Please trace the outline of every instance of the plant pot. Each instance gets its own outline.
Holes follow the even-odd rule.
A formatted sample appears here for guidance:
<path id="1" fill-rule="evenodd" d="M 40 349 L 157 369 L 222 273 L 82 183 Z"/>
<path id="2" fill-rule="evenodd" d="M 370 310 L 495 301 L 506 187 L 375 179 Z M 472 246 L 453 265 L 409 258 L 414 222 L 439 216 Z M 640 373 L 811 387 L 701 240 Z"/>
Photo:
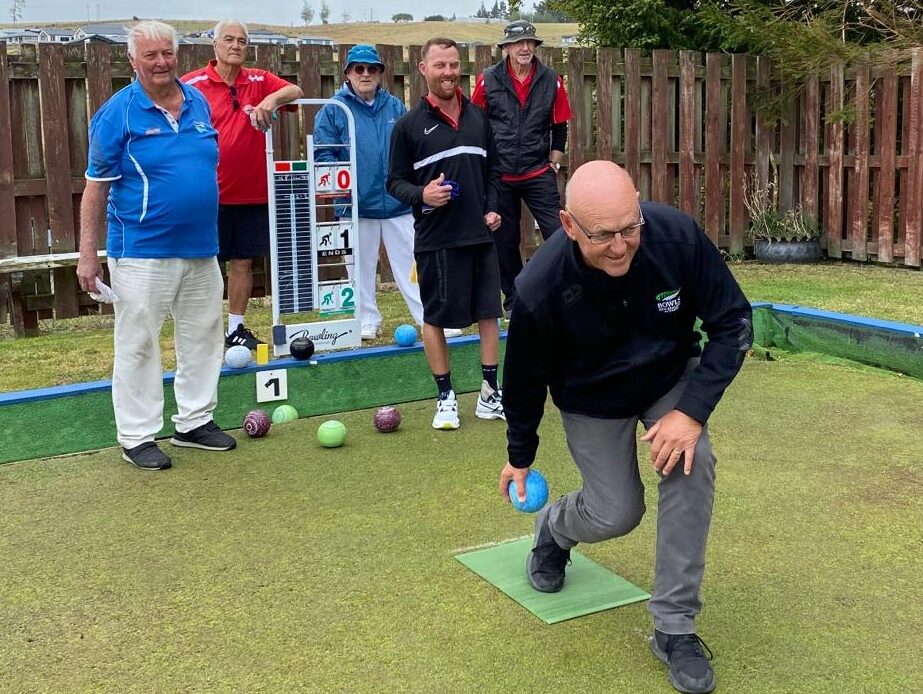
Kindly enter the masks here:
<path id="1" fill-rule="evenodd" d="M 770 264 L 793 263 L 806 264 L 818 261 L 821 257 L 820 243 L 818 239 L 810 240 L 788 241 L 772 240 L 774 241 L 756 240 L 754 244 L 754 253 L 757 260 Z"/>

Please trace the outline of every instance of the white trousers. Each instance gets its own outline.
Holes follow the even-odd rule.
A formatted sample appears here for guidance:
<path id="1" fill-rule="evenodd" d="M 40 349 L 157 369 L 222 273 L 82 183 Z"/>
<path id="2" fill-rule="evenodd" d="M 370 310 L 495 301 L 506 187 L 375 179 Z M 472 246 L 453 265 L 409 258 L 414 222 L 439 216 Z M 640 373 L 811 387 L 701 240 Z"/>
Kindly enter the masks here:
<path id="1" fill-rule="evenodd" d="M 127 449 L 154 439 L 163 426 L 163 371 L 159 341 L 161 329 L 168 314 L 172 314 L 174 321 L 174 340 L 177 364 L 174 391 L 178 414 L 171 418 L 178 432 L 187 432 L 208 422 L 217 403 L 217 389 L 224 349 L 222 315 L 223 282 L 216 258 L 200 259 L 155 259 L 125 258 L 108 260 L 113 288 L 120 300 L 114 304 L 115 317 L 112 392 L 118 443 Z"/>
<path id="2" fill-rule="evenodd" d="M 359 283 L 360 300 L 359 309 L 360 326 L 380 326 L 382 318 L 377 306 L 376 293 L 376 279 L 380 243 L 384 244 L 395 281 L 416 324 L 423 325 L 423 308 L 420 297 L 419 285 L 410 281 L 410 274 L 414 259 L 414 224 L 412 213 L 388 219 L 358 218 L 358 248 L 361 265 Z"/>

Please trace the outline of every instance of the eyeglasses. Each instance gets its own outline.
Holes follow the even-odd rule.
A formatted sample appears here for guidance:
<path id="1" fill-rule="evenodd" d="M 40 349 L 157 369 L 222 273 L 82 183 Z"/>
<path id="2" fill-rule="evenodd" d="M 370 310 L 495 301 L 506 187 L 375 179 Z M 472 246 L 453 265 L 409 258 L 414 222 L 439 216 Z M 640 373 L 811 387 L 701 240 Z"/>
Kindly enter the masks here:
<path id="1" fill-rule="evenodd" d="M 380 67 L 374 64 L 366 65 L 359 64 L 357 65 L 353 65 L 352 68 L 355 73 L 359 75 L 363 75 L 367 73 L 370 75 L 377 75 L 380 71 Z"/>
<path id="2" fill-rule="evenodd" d="M 639 236 L 641 229 L 645 224 L 643 214 L 639 207 L 639 222 L 628 226 L 618 231 L 603 231 L 592 234 L 579 222 L 569 210 L 566 210 L 572 220 L 584 234 L 593 245 L 601 245 L 610 243 L 616 235 L 620 235 L 623 240 L 632 240 Z"/>
<path id="3" fill-rule="evenodd" d="M 232 110 L 236 111 L 240 109 L 240 103 L 238 98 L 238 94 L 236 86 L 230 86 L 229 91 L 232 102 Z"/>

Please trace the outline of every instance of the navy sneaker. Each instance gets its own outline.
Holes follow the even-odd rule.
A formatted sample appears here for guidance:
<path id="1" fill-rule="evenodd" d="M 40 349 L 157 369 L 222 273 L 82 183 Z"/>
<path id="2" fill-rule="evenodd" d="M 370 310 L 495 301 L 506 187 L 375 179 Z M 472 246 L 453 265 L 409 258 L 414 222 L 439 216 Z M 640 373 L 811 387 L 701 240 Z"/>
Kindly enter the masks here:
<path id="1" fill-rule="evenodd" d="M 714 690 L 716 683 L 714 672 L 709 662 L 713 657 L 712 652 L 697 634 L 668 634 L 655 630 L 651 643 L 651 649 L 658 659 L 669 666 L 669 681 L 675 689 L 686 694 L 705 694 Z"/>
<path id="2" fill-rule="evenodd" d="M 159 448 L 152 440 L 131 448 L 122 448 L 122 458 L 140 469 L 152 471 L 170 468 L 172 464 L 171 459 L 164 453 Z"/>
<path id="3" fill-rule="evenodd" d="M 216 451 L 224 451 L 234 449 L 237 443 L 235 439 L 221 430 L 212 420 L 188 432 L 180 432 L 176 431 L 171 439 L 171 443 L 176 446 Z"/>
<path id="4" fill-rule="evenodd" d="M 225 340 L 225 347 L 228 348 L 237 345 L 243 346 L 252 351 L 256 349 L 257 345 L 264 343 L 255 337 L 253 333 L 241 323 L 233 332 L 226 335 Z"/>
<path id="5" fill-rule="evenodd" d="M 565 568 L 570 562 L 570 551 L 562 548 L 557 544 L 552 535 L 547 521 L 551 505 L 540 512 L 536 520 L 536 530 L 533 548 L 527 557 L 527 575 L 530 585 L 536 590 L 547 593 L 558 592 L 563 588 L 565 576 Z"/>

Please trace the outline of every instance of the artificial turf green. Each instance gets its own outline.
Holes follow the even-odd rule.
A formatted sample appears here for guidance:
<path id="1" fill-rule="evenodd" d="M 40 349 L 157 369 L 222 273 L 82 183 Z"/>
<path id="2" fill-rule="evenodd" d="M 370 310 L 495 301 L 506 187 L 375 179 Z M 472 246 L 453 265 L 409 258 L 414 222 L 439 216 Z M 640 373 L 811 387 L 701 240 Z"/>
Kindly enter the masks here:
<path id="1" fill-rule="evenodd" d="M 454 560 L 462 549 L 529 535 L 533 518 L 513 511 L 497 494 L 497 476 L 505 460 L 503 423 L 474 418 L 474 395 L 461 396 L 462 429 L 452 433 L 431 430 L 432 401 L 403 405 L 404 423 L 396 434 L 377 434 L 367 410 L 336 415 L 349 429 L 345 447 L 324 450 L 313 439 L 321 418 L 274 426 L 268 438 L 248 441 L 238 430 L 239 448 L 223 454 L 168 447 L 176 466 L 161 473 L 142 472 L 121 461 L 115 450 L 0 466 L 0 612 L 3 616 L 0 691 L 512 692 L 671 692 L 664 667 L 649 653 L 650 618 L 643 602 L 547 627 Z M 923 461 L 919 452 L 923 418 L 923 382 L 872 369 L 786 357 L 778 361 L 748 361 L 711 421 L 711 435 L 719 461 L 715 511 L 698 630 L 714 652 L 720 692 L 920 692 L 923 673 L 918 635 L 923 616 L 919 587 L 923 538 Z M 586 556 L 640 586 L 652 585 L 657 478 L 642 459 L 648 513 L 636 531 L 620 540 L 579 547 Z M 555 498 L 580 484 L 550 406 L 537 459 Z"/>
<path id="2" fill-rule="evenodd" d="M 540 593 L 531 587 L 524 571 L 527 557 L 533 547 L 533 539 L 529 537 L 456 554 L 458 561 L 547 624 L 552 624 L 648 599 L 649 594 L 613 572 L 586 558 L 577 550 L 571 550 L 564 587 L 557 593 Z"/>

